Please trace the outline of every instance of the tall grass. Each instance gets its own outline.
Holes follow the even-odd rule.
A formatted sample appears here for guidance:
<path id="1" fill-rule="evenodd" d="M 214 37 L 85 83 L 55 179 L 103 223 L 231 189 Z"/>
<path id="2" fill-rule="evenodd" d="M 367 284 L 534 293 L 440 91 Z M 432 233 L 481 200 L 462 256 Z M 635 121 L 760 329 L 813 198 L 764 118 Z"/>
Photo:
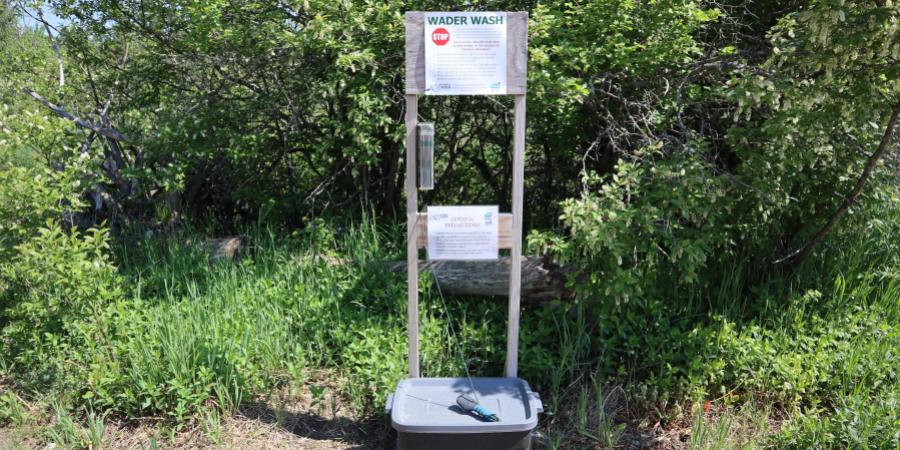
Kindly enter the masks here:
<path id="1" fill-rule="evenodd" d="M 123 358 L 111 386 L 95 385 L 95 390 L 109 393 L 110 405 L 138 415 L 165 412 L 176 418 L 185 418 L 211 402 L 229 412 L 247 398 L 288 380 L 303 382 L 309 367 L 328 367 L 338 372 L 360 370 L 360 366 L 346 359 L 361 351 L 388 356 L 377 372 L 366 373 L 380 388 L 384 380 L 395 379 L 402 365 L 402 290 L 389 272 L 369 262 L 381 256 L 377 230 L 367 227 L 349 229 L 338 244 L 334 230 L 319 223 L 300 233 L 285 237 L 261 228 L 249 236 L 249 254 L 240 261 L 211 263 L 197 246 L 184 243 L 195 236 L 175 236 L 162 243 L 149 236 L 128 247 L 118 248 L 124 273 L 135 281 L 132 307 L 121 324 L 119 353 Z M 372 396 L 351 392 L 363 402 Z"/>
<path id="2" fill-rule="evenodd" d="M 866 234 L 838 233 L 813 262 L 795 272 L 752 273 L 751 263 L 739 260 L 710 277 L 706 287 L 672 288 L 668 297 L 641 299 L 621 308 L 622 317 L 604 317 L 587 297 L 574 304 L 523 308 L 520 373 L 544 394 L 547 411 L 542 427 L 551 447 L 568 448 L 580 445 L 614 448 L 625 433 L 623 422 L 694 423 L 693 442 L 700 446 L 732 442 L 735 425 L 749 421 L 742 405 L 762 404 L 790 417 L 769 442 L 780 447 L 896 447 L 900 386 L 895 361 L 900 342 L 900 225 L 900 212 L 891 205 L 868 212 L 875 220 Z M 340 392 L 358 411 L 372 414 L 406 371 L 406 277 L 392 273 L 384 262 L 403 258 L 402 232 L 366 220 L 351 227 L 316 221 L 293 234 L 260 226 L 245 232 L 246 247 L 238 260 L 212 262 L 202 249 L 200 233 L 187 232 L 158 236 L 141 229 L 117 239 L 113 254 L 126 287 L 121 297 L 98 316 L 109 333 L 109 351 L 92 353 L 87 368 L 69 373 L 83 389 L 72 400 L 112 416 L 164 417 L 178 423 L 202 418 L 208 436 L 215 441 L 214 424 L 245 402 L 264 396 L 286 384 L 313 392 L 321 375 L 342 381 Z M 422 365 L 425 376 L 500 375 L 504 353 L 506 305 L 502 300 L 449 298 L 446 312 L 429 273 L 421 274 Z M 733 418 L 698 417 L 687 411 L 704 400 L 726 406 Z M 103 432 L 94 424 L 88 433 L 74 433 L 61 413 L 58 440 L 93 440 Z M 58 349 L 59 367 L 65 367 L 66 352 L 80 349 Z M 452 320 L 459 336 L 451 336 L 448 320 Z"/>
<path id="3" fill-rule="evenodd" d="M 137 240 L 116 249 L 123 274 L 133 281 L 132 295 L 117 321 L 117 354 L 121 359 L 90 386 L 95 403 L 132 415 L 165 415 L 181 421 L 212 405 L 230 413 L 244 401 L 286 383 L 300 384 L 311 383 L 310 374 L 324 368 L 336 379 L 347 379 L 342 392 L 359 410 L 373 410 L 406 372 L 406 299 L 405 278 L 391 272 L 384 261 L 398 259 L 384 231 L 368 220 L 359 225 L 342 229 L 320 222 L 289 235 L 260 227 L 247 233 L 248 251 L 237 261 L 210 262 L 197 243 L 199 238 L 189 233 L 161 240 L 141 231 Z M 501 374 L 505 311 L 501 302 L 461 302 L 451 298 L 449 315 L 456 323 L 462 352 L 455 346 L 446 321 L 447 315 L 427 274 L 423 274 L 422 323 L 423 374 L 434 376 L 462 375 L 467 368 L 475 375 L 497 375 Z"/>
<path id="4" fill-rule="evenodd" d="M 114 250 L 123 276 L 130 280 L 132 297 L 123 302 L 121 316 L 116 318 L 116 363 L 102 368 L 106 372 L 92 380 L 89 389 L 95 405 L 129 416 L 165 416 L 178 422 L 195 417 L 215 417 L 210 408 L 229 414 L 245 402 L 288 383 L 313 390 L 323 368 L 335 379 L 342 379 L 342 394 L 360 411 L 373 411 L 406 373 L 406 277 L 390 272 L 384 261 L 399 259 L 402 246 L 385 237 L 395 234 L 366 220 L 360 226 L 340 228 L 319 221 L 301 231 L 289 234 L 260 227 L 246 232 L 247 250 L 238 261 L 210 262 L 196 233 L 187 232 L 162 239 L 142 230 Z M 468 370 L 474 376 L 502 375 L 506 306 L 502 299 L 446 299 L 450 311 L 445 311 L 430 273 L 421 274 L 422 368 L 425 376 L 461 376 Z M 523 334 L 522 371 L 538 387 L 549 387 L 555 402 L 565 393 L 563 387 L 582 374 L 591 349 L 584 314 L 572 320 L 564 309 L 550 310 L 526 306 L 522 319 L 527 329 Z M 453 320 L 458 336 L 451 336 L 447 320 Z"/>

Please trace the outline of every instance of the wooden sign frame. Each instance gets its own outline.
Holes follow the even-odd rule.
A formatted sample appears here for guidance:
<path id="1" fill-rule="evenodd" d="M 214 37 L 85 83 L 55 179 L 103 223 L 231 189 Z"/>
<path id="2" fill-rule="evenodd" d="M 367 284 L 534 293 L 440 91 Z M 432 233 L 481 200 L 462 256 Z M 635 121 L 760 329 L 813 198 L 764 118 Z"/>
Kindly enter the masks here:
<path id="1" fill-rule="evenodd" d="M 527 75 L 527 38 L 528 12 L 507 12 L 507 95 L 514 95 L 514 113 L 512 213 L 501 215 L 501 235 L 503 229 L 509 230 L 503 248 L 510 248 L 509 300 L 508 306 L 507 352 L 505 366 L 505 377 L 517 377 L 517 362 L 519 333 L 522 254 L 522 233 Z M 419 353 L 418 278 L 418 250 L 420 246 L 420 233 L 426 232 L 426 226 L 419 223 L 426 215 L 418 213 L 418 197 L 416 174 L 417 164 L 416 160 L 418 111 L 418 95 L 425 94 L 425 57 L 424 12 L 407 12 L 405 16 L 406 36 L 405 54 L 406 78 L 405 100 L 406 152 L 408 321 L 408 340 L 409 378 L 420 377 Z"/>

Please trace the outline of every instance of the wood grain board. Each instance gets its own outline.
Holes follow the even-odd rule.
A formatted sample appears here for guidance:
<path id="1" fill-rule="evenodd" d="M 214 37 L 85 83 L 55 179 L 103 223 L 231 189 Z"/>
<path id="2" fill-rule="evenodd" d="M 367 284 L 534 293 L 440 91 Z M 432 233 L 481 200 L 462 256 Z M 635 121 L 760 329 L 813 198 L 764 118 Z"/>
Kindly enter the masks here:
<path id="1" fill-rule="evenodd" d="M 498 247 L 501 249 L 508 249 L 512 248 L 513 230 L 512 232 L 513 222 L 512 214 L 508 213 L 500 213 L 498 224 Z M 417 224 L 417 247 L 421 249 L 426 247 L 427 241 L 427 213 L 419 213 Z"/>

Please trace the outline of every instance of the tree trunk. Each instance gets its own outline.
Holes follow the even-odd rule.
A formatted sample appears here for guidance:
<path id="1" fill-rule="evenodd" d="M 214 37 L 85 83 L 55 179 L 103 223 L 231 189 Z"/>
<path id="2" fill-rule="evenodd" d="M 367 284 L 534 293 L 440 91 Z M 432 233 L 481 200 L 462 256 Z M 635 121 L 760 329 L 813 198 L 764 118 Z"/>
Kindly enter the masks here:
<path id="1" fill-rule="evenodd" d="M 794 264 L 798 266 L 809 257 L 816 246 L 824 240 L 838 222 L 846 213 L 852 204 L 856 202 L 863 189 L 866 185 L 875 167 L 891 146 L 894 129 L 900 115 L 900 103 L 896 103 L 893 108 L 885 131 L 882 136 L 880 143 L 877 149 L 868 159 L 864 169 L 850 193 L 844 199 L 826 223 L 807 243 L 791 254 L 777 261 L 779 263 L 795 257 Z"/>
<path id="2" fill-rule="evenodd" d="M 419 261 L 420 272 L 433 271 L 437 278 L 442 293 L 447 294 L 485 296 L 508 296 L 510 261 L 509 257 L 496 260 L 472 261 Z M 534 302 L 548 302 L 555 299 L 570 300 L 574 299 L 574 292 L 565 286 L 566 274 L 572 271 L 570 267 L 562 267 L 536 256 L 523 256 L 522 267 L 522 295 L 524 299 Z M 406 261 L 390 262 L 391 271 L 399 273 L 406 273 Z"/>

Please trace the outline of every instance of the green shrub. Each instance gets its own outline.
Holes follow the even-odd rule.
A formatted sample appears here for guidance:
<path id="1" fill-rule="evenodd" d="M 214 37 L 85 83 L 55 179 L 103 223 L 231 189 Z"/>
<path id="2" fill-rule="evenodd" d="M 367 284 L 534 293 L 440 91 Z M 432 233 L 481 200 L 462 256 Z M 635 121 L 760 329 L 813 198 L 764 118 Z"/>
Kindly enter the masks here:
<path id="1" fill-rule="evenodd" d="M 840 398 L 832 411 L 817 409 L 809 409 L 791 419 L 772 439 L 775 447 L 803 449 L 812 448 L 869 448 L 878 449 L 897 448 L 900 444 L 900 396 L 895 383 L 893 387 L 873 395 L 851 393 Z"/>
<path id="2" fill-rule="evenodd" d="M 18 371 L 27 373 L 24 380 L 35 385 L 60 387 L 78 381 L 79 376 L 72 377 L 71 372 L 83 371 L 97 360 L 115 361 L 114 338 L 115 329 L 111 325 L 116 309 L 108 307 L 121 299 L 122 291 L 115 267 L 109 259 L 108 231 L 95 227 L 82 234 L 75 230 L 65 231 L 57 222 L 49 221 L 33 237 L 15 247 L 16 255 L 0 265 L 0 276 L 8 286 L 2 297 L 5 308 L 2 312 L 5 323 L 2 332 L 2 343 L 11 365 Z"/>
<path id="3" fill-rule="evenodd" d="M 25 408 L 16 395 L 11 392 L 0 392 L 0 425 L 3 425 L 7 423 L 21 423 L 27 416 Z"/>

